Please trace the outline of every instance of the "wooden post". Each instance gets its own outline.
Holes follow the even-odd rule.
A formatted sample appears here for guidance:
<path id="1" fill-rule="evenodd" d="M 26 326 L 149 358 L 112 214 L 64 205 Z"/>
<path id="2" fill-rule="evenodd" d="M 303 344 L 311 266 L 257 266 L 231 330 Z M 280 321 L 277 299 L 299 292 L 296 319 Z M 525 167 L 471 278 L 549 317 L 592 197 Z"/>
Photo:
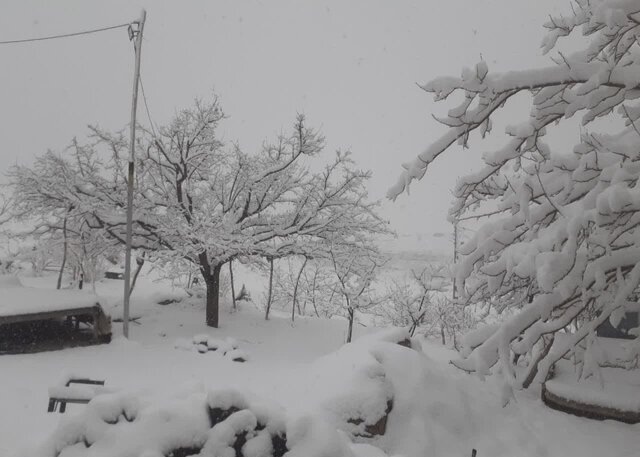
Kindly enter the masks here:
<path id="1" fill-rule="evenodd" d="M 146 18 L 146 12 L 143 8 L 140 18 L 137 23 L 138 27 L 137 31 L 130 30 L 132 39 L 135 39 L 134 43 L 135 55 L 135 63 L 131 115 L 128 169 L 127 194 L 126 231 L 126 240 L 125 263 L 123 316 L 123 333 L 126 339 L 129 337 L 129 306 L 131 279 L 131 260 L 132 238 L 133 200 L 134 170 L 134 156 L 135 144 L 137 103 L 140 71 L 141 49 L 144 25 Z"/>

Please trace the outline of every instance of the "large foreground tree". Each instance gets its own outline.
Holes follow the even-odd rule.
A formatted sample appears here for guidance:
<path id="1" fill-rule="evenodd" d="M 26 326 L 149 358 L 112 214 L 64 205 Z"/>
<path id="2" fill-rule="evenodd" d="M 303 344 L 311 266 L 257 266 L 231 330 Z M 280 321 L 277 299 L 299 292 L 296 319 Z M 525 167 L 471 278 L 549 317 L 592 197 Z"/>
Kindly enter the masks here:
<path id="1" fill-rule="evenodd" d="M 463 71 L 462 76 L 436 79 L 422 87 L 439 101 L 459 92 L 464 100 L 440 120 L 449 130 L 408 165 L 388 196 L 395 199 L 415 179 L 423 178 L 428 166 L 456 142 L 467 146 L 471 132 L 477 131 L 484 135 L 491 130 L 492 117 L 515 97 L 527 93 L 531 102 L 530 114 L 518 125 L 507 127 L 504 147 L 483 154 L 484 168 L 459 180 L 455 192 L 455 202 L 450 214 L 453 221 L 485 209 L 494 215 L 462 249 L 457 274 L 462 298 L 471 302 L 485 300 L 507 314 L 501 325 L 491 327 L 467 340 L 468 346 L 457 366 L 484 376 L 497 367 L 513 387 L 527 387 L 533 380 L 544 380 L 553 364 L 571 352 L 607 318 L 617 325 L 626 311 L 638 310 L 637 294 L 640 278 L 640 106 L 636 101 L 640 96 L 640 5 L 637 0 L 576 0 L 569 16 L 553 17 L 545 26 L 549 31 L 543 43 L 544 52 L 558 51 L 550 67 L 498 74 L 490 73 L 485 62 Z M 564 129 L 573 115 L 581 116 L 582 131 L 573 149 L 560 149 L 544 138 L 550 129 Z M 557 39 L 581 34 L 584 47 L 580 52 L 562 53 Z M 636 339 L 629 356 L 638 356 L 640 342 Z M 528 361 L 524 371 L 515 368 L 524 361 Z M 561 338 L 551 338 L 559 332 L 567 333 Z"/>
<path id="2" fill-rule="evenodd" d="M 330 236 L 344 237 L 384 230 L 386 224 L 375 212 L 376 205 L 367 199 L 365 184 L 371 173 L 356 168 L 348 153 L 337 153 L 332 161 L 318 172 L 310 172 L 308 161 L 318 157 L 324 148 L 324 138 L 316 131 L 308 127 L 303 115 L 298 117 L 290 134 L 281 136 L 272 144 L 266 144 L 256 154 L 248 154 L 237 146 L 225 147 L 217 136 L 217 127 L 224 117 L 216 98 L 206 102 L 197 101 L 193 107 L 179 112 L 169 124 L 141 135 L 136 146 L 136 189 L 134 199 L 134 247 L 145 249 L 155 261 L 179 265 L 196 265 L 206 285 L 206 324 L 215 327 L 219 324 L 220 273 L 223 266 L 237 257 L 273 257 L 282 246 L 301 247 L 309 243 L 321 243 Z M 69 208 L 89 222 L 90 226 L 124 243 L 127 140 L 123 133 L 111 133 L 92 127 L 93 144 L 74 145 L 66 154 L 56 157 L 69 171 L 65 179 L 43 180 L 34 197 L 38 201 L 50 201 L 57 214 Z M 32 169 L 18 166 L 13 171 L 13 187 L 17 194 L 24 176 L 38 174 L 38 165 Z"/>

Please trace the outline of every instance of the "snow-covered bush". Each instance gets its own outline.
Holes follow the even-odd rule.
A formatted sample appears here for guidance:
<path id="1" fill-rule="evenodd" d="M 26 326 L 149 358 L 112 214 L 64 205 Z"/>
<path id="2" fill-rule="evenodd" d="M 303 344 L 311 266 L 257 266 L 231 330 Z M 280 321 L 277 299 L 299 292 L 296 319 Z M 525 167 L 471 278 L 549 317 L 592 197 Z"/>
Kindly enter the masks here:
<path id="1" fill-rule="evenodd" d="M 637 291 L 640 280 L 640 250 L 638 246 L 640 211 L 640 106 L 636 101 L 640 95 L 640 8 L 636 0 L 575 0 L 569 15 L 552 17 L 545 26 L 549 31 L 543 42 L 544 53 L 558 48 L 559 38 L 582 35 L 583 49 L 572 53 L 557 52 L 550 67 L 493 74 L 483 60 L 472 69 L 464 69 L 461 77 L 441 77 L 421 87 L 441 102 L 454 93 L 463 94 L 463 101 L 440 120 L 449 130 L 408 165 L 397 184 L 388 192 L 391 198 L 397 197 L 413 180 L 422 178 L 431 162 L 457 142 L 468 147 L 471 132 L 478 131 L 483 137 L 491 131 L 493 115 L 517 96 L 522 101 L 527 93 L 531 102 L 530 114 L 521 124 L 507 127 L 504 147 L 483 154 L 484 168 L 459 180 L 451 213 L 451 221 L 488 212 L 493 216 L 461 249 L 462 258 L 456 269 L 461 298 L 471 302 L 487 299 L 498 308 L 517 311 L 470 347 L 465 358 L 455 363 L 463 369 L 485 375 L 497 364 L 510 386 L 527 386 L 534 372 L 537 380 L 544 380 L 553 364 L 569 353 L 606 318 L 617 324 L 626 311 L 638 310 Z M 530 358 L 532 366 L 520 376 L 513 365 L 520 355 L 531 355 L 537 341 L 563 330 L 575 322 L 578 330 Z M 571 129 L 568 119 L 579 114 L 582 128 L 572 151 L 559 147 L 545 136 L 554 129 Z"/>

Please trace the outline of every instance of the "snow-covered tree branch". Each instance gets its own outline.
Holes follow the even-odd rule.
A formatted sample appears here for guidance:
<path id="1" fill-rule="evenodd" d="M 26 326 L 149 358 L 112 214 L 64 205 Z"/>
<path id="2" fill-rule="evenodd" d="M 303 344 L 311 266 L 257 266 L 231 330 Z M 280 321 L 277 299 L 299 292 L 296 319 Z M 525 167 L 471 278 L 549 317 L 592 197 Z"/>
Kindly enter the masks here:
<path id="1" fill-rule="evenodd" d="M 640 9 L 636 1 L 576 0 L 570 17 L 552 17 L 545 26 L 549 31 L 543 43 L 544 52 L 555 50 L 561 37 L 583 34 L 584 49 L 567 55 L 559 51 L 550 67 L 492 75 L 484 61 L 463 72 L 460 78 L 440 78 L 421 87 L 434 95 L 436 101 L 445 101 L 452 93 L 461 93 L 465 99 L 439 120 L 448 131 L 405 167 L 397 184 L 387 194 L 394 199 L 415 179 L 421 179 L 432 162 L 456 142 L 468 147 L 471 133 L 477 131 L 483 137 L 491 131 L 493 115 L 518 94 L 528 93 L 531 101 L 530 115 L 520 124 L 506 128 L 507 140 L 501 148 L 483 155 L 484 168 L 459 180 L 450 219 L 458 220 L 487 205 L 498 212 L 461 248 L 462 258 L 456 273 L 465 300 L 471 302 L 488 299 L 501 310 L 510 310 L 502 324 L 472 338 L 463 359 L 456 362 L 459 367 L 485 376 L 497 364 L 510 384 L 519 387 L 526 383 L 516 374 L 513 355 L 531 354 L 535 345 L 545 337 L 563 331 L 573 321 L 578 330 L 558 340 L 539 357 L 529 357 L 536 365 L 536 379 L 544 380 L 552 366 L 607 319 L 617 324 L 626 311 L 638 309 L 637 292 L 640 281 L 640 250 L 636 244 L 640 219 L 639 164 L 640 156 L 640 107 L 636 101 L 640 94 Z M 549 129 L 561 129 L 567 124 L 559 121 L 580 115 L 583 131 L 573 150 L 558 149 L 544 139 Z M 611 133 L 612 125 L 619 125 L 617 132 Z"/>

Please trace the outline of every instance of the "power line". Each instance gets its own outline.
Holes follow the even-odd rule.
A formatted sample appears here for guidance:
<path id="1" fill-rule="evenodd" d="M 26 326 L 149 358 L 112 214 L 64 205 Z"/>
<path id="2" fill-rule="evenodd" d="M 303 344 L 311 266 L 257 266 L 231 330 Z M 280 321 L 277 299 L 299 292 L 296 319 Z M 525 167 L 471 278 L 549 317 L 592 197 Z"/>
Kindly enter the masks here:
<path id="1" fill-rule="evenodd" d="M 114 29 L 126 27 L 130 26 L 130 23 L 121 24 L 112 26 L 89 30 L 71 33 L 41 37 L 14 40 L 0 41 L 0 45 L 11 44 L 25 43 L 30 42 L 40 41 L 63 38 L 76 36 L 95 33 Z"/>
<path id="2" fill-rule="evenodd" d="M 151 117 L 150 111 L 148 105 L 142 78 L 142 75 L 140 75 L 140 85 L 144 103 L 146 112 L 151 128 L 154 138 L 158 138 L 154 127 L 154 123 Z"/>

